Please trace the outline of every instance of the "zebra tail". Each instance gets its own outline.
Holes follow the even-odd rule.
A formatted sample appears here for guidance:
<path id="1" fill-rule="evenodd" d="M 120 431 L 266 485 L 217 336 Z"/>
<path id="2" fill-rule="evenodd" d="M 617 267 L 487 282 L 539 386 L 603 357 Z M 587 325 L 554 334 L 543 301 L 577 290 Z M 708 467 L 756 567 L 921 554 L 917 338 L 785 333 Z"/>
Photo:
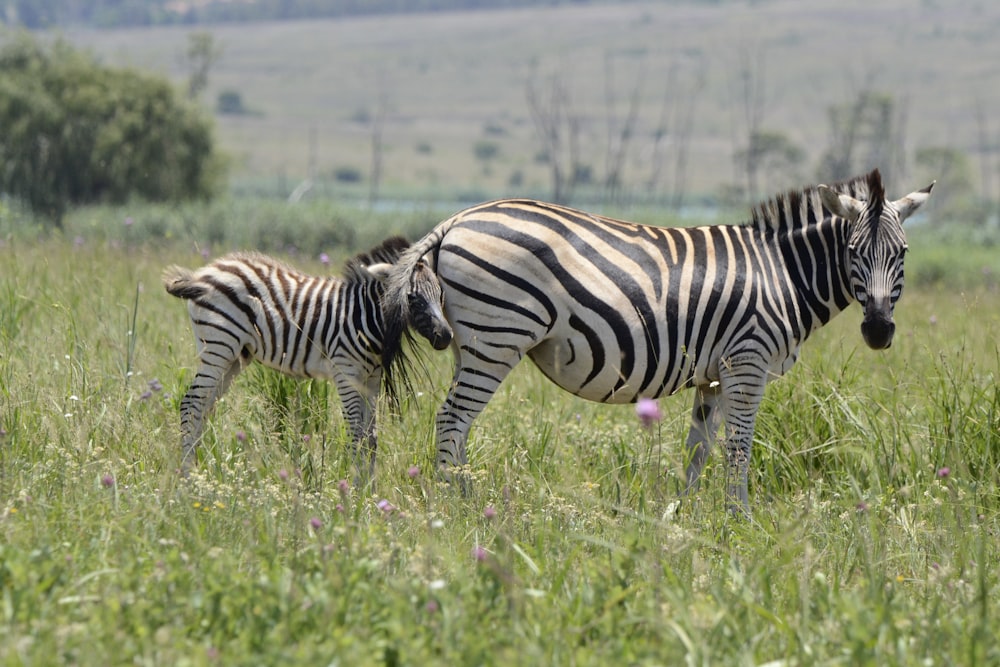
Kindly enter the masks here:
<path id="1" fill-rule="evenodd" d="M 202 298 L 208 291 L 208 287 L 200 283 L 195 280 L 191 271 L 182 267 L 176 266 L 170 266 L 165 269 L 162 276 L 162 280 L 165 288 L 168 293 L 176 297 L 187 300 L 192 300 Z"/>

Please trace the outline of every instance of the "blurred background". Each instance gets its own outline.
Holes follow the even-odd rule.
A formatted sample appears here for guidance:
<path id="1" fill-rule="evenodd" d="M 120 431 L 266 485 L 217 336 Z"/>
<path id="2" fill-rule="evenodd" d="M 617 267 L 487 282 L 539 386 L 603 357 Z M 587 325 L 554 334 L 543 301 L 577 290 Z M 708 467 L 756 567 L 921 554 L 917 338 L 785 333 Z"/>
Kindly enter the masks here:
<path id="1" fill-rule="evenodd" d="M 7 71 L 21 61 L 28 85 L 37 86 L 37 70 L 24 65 L 24 49 L 35 48 L 53 61 L 81 56 L 103 71 L 127 70 L 168 81 L 174 96 L 159 112 L 144 111 L 132 131 L 105 132 L 103 165 L 141 153 L 148 164 L 116 168 L 136 182 L 157 171 L 192 133 L 199 148 L 183 151 L 199 163 L 165 179 L 179 188 L 86 185 L 64 205 L 44 198 L 29 210 L 58 220 L 79 205 L 233 197 L 300 202 L 328 200 L 373 211 L 453 210 L 465 204 L 503 196 L 530 196 L 624 215 L 700 219 L 747 206 L 780 191 L 844 179 L 879 167 L 893 198 L 938 180 L 925 218 L 988 230 L 996 228 L 1000 179 L 1000 4 L 980 0 L 670 1 L 359 0 L 338 2 L 301 0 L 0 0 Z M 86 157 L 38 163 L 40 151 L 11 149 L 15 130 L 0 138 L 4 197 L 9 210 L 37 196 L 13 175 L 45 172 L 69 181 L 83 171 Z M 25 128 L 17 113 L 35 116 L 49 103 L 10 103 L 18 78 L 5 73 L 0 96 L 0 126 Z M 157 127 L 192 111 L 200 132 L 174 131 L 156 151 L 137 148 Z M 24 132 L 26 143 L 54 153 L 59 140 Z M 80 109 L 79 103 L 40 133 L 58 134 Z M 119 122 L 113 105 L 101 112 L 104 124 Z"/>

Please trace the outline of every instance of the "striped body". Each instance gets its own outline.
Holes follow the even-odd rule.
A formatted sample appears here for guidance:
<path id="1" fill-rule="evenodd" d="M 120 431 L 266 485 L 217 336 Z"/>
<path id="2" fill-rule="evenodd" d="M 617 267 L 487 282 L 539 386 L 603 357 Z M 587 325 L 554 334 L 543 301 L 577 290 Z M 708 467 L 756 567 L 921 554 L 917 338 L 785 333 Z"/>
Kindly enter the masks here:
<path id="1" fill-rule="evenodd" d="M 408 245 L 403 239 L 395 238 L 349 262 L 343 278 L 308 276 L 262 254 L 238 251 L 195 271 L 172 266 L 163 273 L 166 291 L 187 301 L 200 361 L 193 383 L 181 401 L 182 467 L 185 471 L 193 459 L 206 415 L 235 377 L 253 360 L 292 376 L 333 380 L 352 434 L 357 463 L 372 471 L 376 446 L 375 405 L 383 373 L 381 362 L 383 323 L 380 301 L 383 289 L 381 281 L 390 265 Z M 361 462 L 358 445 L 363 445 L 368 462 Z"/>
<path id="2" fill-rule="evenodd" d="M 466 209 L 440 225 L 403 255 L 387 285 L 386 308 L 389 329 L 414 317 L 404 295 L 407 266 L 424 255 L 434 263 L 443 292 L 444 314 L 453 331 L 456 372 L 452 388 L 436 419 L 440 466 L 464 465 L 468 429 L 511 369 L 527 355 L 552 382 L 578 396 L 602 403 L 624 403 L 671 394 L 687 387 L 697 388 L 689 447 L 688 481 L 693 487 L 723 418 L 728 426 L 726 442 L 732 505 L 747 507 L 746 479 L 755 415 L 767 381 L 789 370 L 807 336 L 857 299 L 881 305 L 866 319 L 869 345 L 884 348 L 892 307 L 902 288 L 902 257 L 905 244 L 900 223 L 927 195 L 921 192 L 895 203 L 885 202 L 878 172 L 831 189 L 814 188 L 777 198 L 760 207 L 748 224 L 672 229 L 629 223 L 530 200 L 497 201 Z M 386 335 L 387 358 L 394 356 L 396 335 Z"/>

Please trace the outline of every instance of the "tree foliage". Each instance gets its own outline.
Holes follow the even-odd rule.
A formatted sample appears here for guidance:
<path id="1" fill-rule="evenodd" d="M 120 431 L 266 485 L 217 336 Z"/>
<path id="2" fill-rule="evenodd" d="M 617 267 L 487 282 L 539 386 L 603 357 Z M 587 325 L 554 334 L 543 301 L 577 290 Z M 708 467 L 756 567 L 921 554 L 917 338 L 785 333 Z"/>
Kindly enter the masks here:
<path id="1" fill-rule="evenodd" d="M 23 34 L 0 50 L 0 128 L 0 191 L 18 199 L 58 224 L 69 206 L 97 202 L 121 203 L 133 197 L 156 201 L 204 198 L 212 195 L 219 166 L 214 154 L 211 124 L 197 110 L 178 98 L 168 80 L 131 70 L 102 67 L 94 58 L 59 41 L 47 47 Z"/>

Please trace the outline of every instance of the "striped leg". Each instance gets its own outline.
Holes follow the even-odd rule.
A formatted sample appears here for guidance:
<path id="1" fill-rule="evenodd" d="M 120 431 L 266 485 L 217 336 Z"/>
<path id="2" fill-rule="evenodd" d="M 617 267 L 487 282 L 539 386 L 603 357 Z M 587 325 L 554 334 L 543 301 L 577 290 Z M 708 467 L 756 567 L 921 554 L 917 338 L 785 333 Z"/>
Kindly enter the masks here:
<path id="1" fill-rule="evenodd" d="M 377 442 L 376 402 L 380 387 L 382 373 L 379 367 L 363 382 L 354 376 L 340 372 L 335 375 L 334 380 L 341 402 L 343 414 L 348 423 L 351 432 L 353 460 L 357 477 L 355 482 L 370 481 L 374 478 Z"/>
<path id="2" fill-rule="evenodd" d="M 691 425 L 685 448 L 687 460 L 685 494 L 697 490 L 699 479 L 711 449 L 718 435 L 719 427 L 725 415 L 718 384 L 714 386 L 698 386 L 692 411 Z"/>
<path id="3" fill-rule="evenodd" d="M 215 404 L 247 364 L 246 358 L 235 354 L 233 349 L 217 340 L 203 345 L 199 351 L 200 364 L 191 385 L 182 399 L 180 409 L 181 416 L 182 448 L 181 473 L 186 475 L 196 458 L 196 448 L 201 438 L 205 419 L 211 412 Z"/>
<path id="4" fill-rule="evenodd" d="M 730 513 L 750 516 L 748 497 L 748 472 L 757 412 L 764 393 L 767 375 L 767 365 L 757 354 L 748 354 L 733 358 L 720 370 L 720 380 L 726 415 L 727 500 Z"/>
<path id="5" fill-rule="evenodd" d="M 503 380 L 523 357 L 521 351 L 514 346 L 493 347 L 476 340 L 479 349 L 486 349 L 489 353 L 476 351 L 469 345 L 456 350 L 456 371 L 449 393 L 436 418 L 436 427 L 438 448 L 437 463 L 445 478 L 449 480 L 452 467 L 467 465 L 466 443 L 472 423 L 485 407 Z M 463 491 L 466 486 L 463 479 Z"/>

